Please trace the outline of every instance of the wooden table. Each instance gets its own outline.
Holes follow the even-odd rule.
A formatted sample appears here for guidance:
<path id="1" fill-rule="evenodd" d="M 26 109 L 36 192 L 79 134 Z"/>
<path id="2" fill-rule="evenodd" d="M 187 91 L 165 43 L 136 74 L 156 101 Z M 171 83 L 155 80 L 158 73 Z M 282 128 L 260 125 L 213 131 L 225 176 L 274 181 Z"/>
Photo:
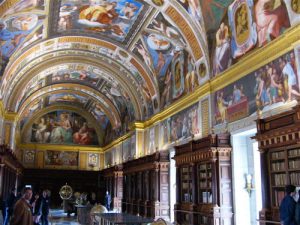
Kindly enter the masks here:
<path id="1" fill-rule="evenodd" d="M 94 217 L 99 224 L 104 225 L 124 225 L 128 224 L 133 225 L 137 225 L 148 224 L 154 221 L 154 220 L 150 218 L 146 218 L 129 214 L 125 213 L 96 213 L 95 212 Z M 96 216 L 98 219 L 95 218 Z"/>

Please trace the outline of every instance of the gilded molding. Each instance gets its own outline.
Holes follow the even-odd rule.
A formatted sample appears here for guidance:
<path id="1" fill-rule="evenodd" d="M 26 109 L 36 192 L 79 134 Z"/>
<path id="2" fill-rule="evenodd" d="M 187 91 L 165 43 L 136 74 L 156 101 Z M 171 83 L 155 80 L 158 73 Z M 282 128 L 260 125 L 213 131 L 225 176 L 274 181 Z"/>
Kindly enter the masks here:
<path id="1" fill-rule="evenodd" d="M 210 122 L 209 107 L 209 99 L 204 99 L 206 100 L 201 101 L 201 119 L 202 123 L 201 124 L 202 132 L 202 136 L 204 137 L 208 135 L 209 133 L 210 125 L 209 120 Z"/>
<path id="2" fill-rule="evenodd" d="M 4 118 L 6 121 L 15 122 L 18 117 L 18 113 L 9 112 L 5 112 L 4 117 Z"/>
<path id="3" fill-rule="evenodd" d="M 119 138 L 107 145 L 108 146 L 103 147 L 103 152 L 110 150 L 112 147 L 116 146 L 121 143 L 130 138 L 131 138 L 131 137 L 133 134 L 133 132 L 130 132 L 126 134 Z"/>
<path id="4" fill-rule="evenodd" d="M 101 152 L 104 150 L 100 147 L 85 146 L 73 145 L 62 145 L 44 144 L 40 144 L 29 143 L 25 144 L 19 144 L 18 147 L 20 149 L 37 150 L 41 151 L 52 150 L 71 151 L 77 151 L 97 153 Z"/>
<path id="5" fill-rule="evenodd" d="M 4 101 L 0 100 L 0 117 L 3 118 L 5 114 L 5 110 L 4 107 L 3 102 Z"/>

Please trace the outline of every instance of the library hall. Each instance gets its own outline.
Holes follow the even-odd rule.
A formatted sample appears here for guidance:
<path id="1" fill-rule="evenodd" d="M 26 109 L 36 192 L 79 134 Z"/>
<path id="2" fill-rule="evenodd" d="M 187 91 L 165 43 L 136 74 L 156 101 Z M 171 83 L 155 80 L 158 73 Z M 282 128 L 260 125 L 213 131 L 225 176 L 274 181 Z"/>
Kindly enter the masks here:
<path id="1" fill-rule="evenodd" d="M 300 225 L 300 0 L 0 0 L 0 225 L 114 225 L 118 224 L 139 225 Z"/>

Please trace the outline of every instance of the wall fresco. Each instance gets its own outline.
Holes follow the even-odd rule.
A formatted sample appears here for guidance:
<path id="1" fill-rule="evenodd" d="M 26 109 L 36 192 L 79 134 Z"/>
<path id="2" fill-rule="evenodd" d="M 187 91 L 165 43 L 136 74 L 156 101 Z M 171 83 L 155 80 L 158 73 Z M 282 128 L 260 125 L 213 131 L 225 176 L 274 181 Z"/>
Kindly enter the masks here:
<path id="1" fill-rule="evenodd" d="M 78 152 L 66 151 L 59 151 L 47 150 L 45 156 L 45 166 L 78 166 Z"/>
<path id="2" fill-rule="evenodd" d="M 98 143 L 98 138 L 94 128 L 94 125 L 90 123 L 83 117 L 75 113 L 67 111 L 55 111 L 42 116 L 33 122 L 31 129 L 29 129 L 30 135 L 25 135 L 31 139 L 24 142 L 40 143 L 61 144 L 89 145 L 93 145 L 102 144 L 104 143 Z"/>
<path id="3" fill-rule="evenodd" d="M 258 69 L 237 81 L 218 91 L 214 95 L 214 101 L 215 111 L 214 116 L 215 124 L 219 124 L 231 122 L 244 118 L 256 113 L 256 111 L 267 111 L 284 104 L 285 103 L 300 97 L 299 86 L 299 75 L 297 71 L 296 60 L 294 51 L 291 51 Z"/>
<path id="4" fill-rule="evenodd" d="M 23 162 L 26 164 L 34 164 L 35 160 L 35 150 L 24 150 L 23 153 Z"/>
<path id="5" fill-rule="evenodd" d="M 74 104 L 78 104 L 82 106 L 83 106 L 87 103 L 88 99 L 87 98 L 76 94 L 70 93 L 60 93 L 56 94 L 53 94 L 48 97 L 47 98 L 48 101 L 47 102 L 48 105 L 52 105 L 58 103 L 65 103 L 73 105 Z"/>
<path id="6" fill-rule="evenodd" d="M 215 75 L 221 73 L 237 61 L 250 50 L 256 47 L 261 47 L 265 45 L 282 34 L 290 25 L 289 15 L 286 4 L 283 0 L 229 0 L 225 1 L 217 0 L 201 0 L 200 2 L 207 33 L 208 43 L 212 65 L 212 74 Z"/>
<path id="7" fill-rule="evenodd" d="M 92 168 L 100 166 L 99 165 L 99 154 L 95 153 L 88 153 L 88 160 L 87 162 L 89 167 L 93 167 Z"/>
<path id="8" fill-rule="evenodd" d="M 199 103 L 197 103 L 193 105 L 180 112 L 161 122 L 159 127 L 160 131 L 160 148 L 164 148 L 168 146 L 167 145 L 172 143 L 176 141 L 181 141 L 190 137 L 191 137 L 200 133 L 199 109 Z"/>

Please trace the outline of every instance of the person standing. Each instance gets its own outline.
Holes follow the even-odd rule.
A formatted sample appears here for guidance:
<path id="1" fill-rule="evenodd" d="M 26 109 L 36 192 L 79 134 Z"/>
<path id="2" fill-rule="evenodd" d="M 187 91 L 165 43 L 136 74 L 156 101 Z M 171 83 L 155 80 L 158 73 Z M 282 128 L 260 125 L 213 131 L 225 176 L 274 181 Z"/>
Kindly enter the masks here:
<path id="1" fill-rule="evenodd" d="M 110 209 L 111 199 L 111 196 L 108 191 L 106 191 L 105 200 L 105 206 L 109 212 Z"/>
<path id="2" fill-rule="evenodd" d="M 300 225 L 300 190 L 298 190 L 298 199 L 296 203 L 295 210 L 295 224 Z"/>
<path id="3" fill-rule="evenodd" d="M 39 194 L 40 193 L 36 193 L 33 199 L 31 204 L 33 208 L 33 221 L 34 225 L 40 225 L 41 211 L 41 198 Z"/>
<path id="4" fill-rule="evenodd" d="M 13 212 L 13 208 L 15 203 L 16 203 L 16 190 L 17 189 L 13 188 L 12 187 L 11 192 L 6 201 L 6 206 L 4 210 L 6 210 L 5 215 L 5 217 L 3 225 L 7 225 L 9 222 L 11 216 Z"/>
<path id="5" fill-rule="evenodd" d="M 41 204 L 42 214 L 41 218 L 42 224 L 43 225 L 48 225 L 48 221 L 49 209 L 50 201 L 49 197 L 48 190 L 44 190 L 42 194 Z"/>
<path id="6" fill-rule="evenodd" d="M 279 210 L 280 214 L 280 220 L 282 225 L 296 225 L 295 220 L 295 213 L 296 203 L 294 199 L 295 191 L 296 187 L 293 185 L 287 185 L 285 188 L 286 195 L 285 196 L 283 199 L 280 204 Z"/>
<path id="7" fill-rule="evenodd" d="M 32 190 L 30 187 L 26 187 L 23 191 L 23 195 L 16 203 L 14 207 L 13 213 L 11 221 L 11 225 L 33 225 L 33 218 L 32 211 L 32 207 L 30 203 L 30 199 L 32 198 Z"/>

